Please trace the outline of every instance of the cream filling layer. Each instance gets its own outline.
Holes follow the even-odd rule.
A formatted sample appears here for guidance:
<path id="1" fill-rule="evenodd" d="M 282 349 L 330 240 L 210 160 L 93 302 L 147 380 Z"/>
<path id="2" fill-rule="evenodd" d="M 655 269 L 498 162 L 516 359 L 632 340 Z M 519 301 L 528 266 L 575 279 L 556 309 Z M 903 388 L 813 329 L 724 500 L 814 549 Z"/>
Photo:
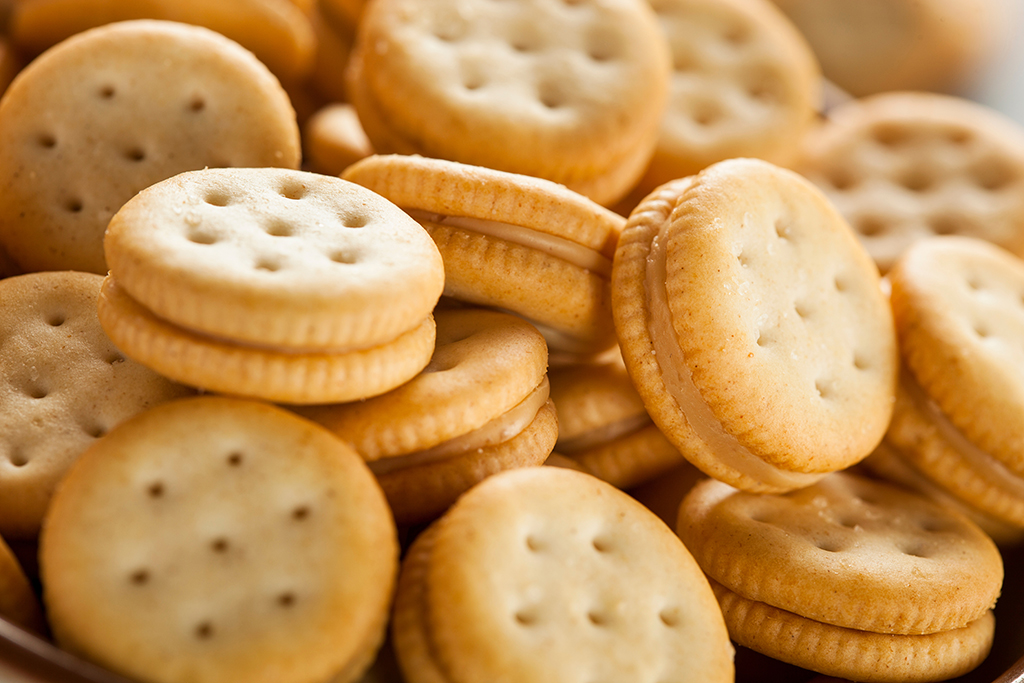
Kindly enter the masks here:
<path id="1" fill-rule="evenodd" d="M 599 252 L 567 239 L 559 237 L 521 226 L 503 222 L 459 216 L 448 216 L 417 209 L 403 208 L 408 214 L 420 223 L 429 222 L 478 233 L 537 250 L 608 279 L 611 273 L 612 262 Z"/>
<path id="2" fill-rule="evenodd" d="M 901 386 L 915 407 L 938 431 L 948 445 L 952 448 L 969 464 L 971 469 L 985 480 L 1019 498 L 1024 498 L 1024 480 L 993 456 L 975 445 L 950 421 L 905 368 L 900 375 Z"/>
<path id="3" fill-rule="evenodd" d="M 546 377 L 525 399 L 508 411 L 472 431 L 453 438 L 427 449 L 405 455 L 378 459 L 367 464 L 375 475 L 381 475 L 405 468 L 434 463 L 463 454 L 504 443 L 519 435 L 535 418 L 549 398 L 549 383 Z"/>
<path id="4" fill-rule="evenodd" d="M 561 453 L 568 455 L 577 454 L 611 442 L 638 431 L 651 424 L 652 420 L 646 413 L 638 414 L 590 430 L 572 438 L 563 440 L 559 439 L 555 448 Z"/>
<path id="5" fill-rule="evenodd" d="M 807 486 L 822 478 L 823 473 L 805 473 L 786 471 L 765 462 L 753 454 L 722 426 L 702 397 L 685 362 L 672 326 L 666 286 L 667 278 L 667 255 L 663 244 L 668 224 L 667 220 L 658 235 L 654 237 L 646 260 L 645 285 L 649 315 L 648 328 L 655 354 L 666 389 L 681 409 L 689 425 L 720 462 L 735 471 L 770 486 L 793 489 Z"/>

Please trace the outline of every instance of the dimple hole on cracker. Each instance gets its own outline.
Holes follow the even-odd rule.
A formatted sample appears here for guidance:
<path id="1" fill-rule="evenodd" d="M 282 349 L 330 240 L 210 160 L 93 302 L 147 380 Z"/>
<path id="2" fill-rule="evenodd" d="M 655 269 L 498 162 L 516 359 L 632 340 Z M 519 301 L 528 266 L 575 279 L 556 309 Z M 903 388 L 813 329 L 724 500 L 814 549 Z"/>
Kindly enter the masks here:
<path id="1" fill-rule="evenodd" d="M 203 111 L 206 106 L 206 101 L 202 96 L 196 95 L 189 100 L 187 107 L 188 106 L 189 111 L 197 113 Z"/>
<path id="2" fill-rule="evenodd" d="M 293 606 L 296 601 L 296 596 L 291 592 L 283 592 L 277 596 L 276 603 L 283 608 L 288 608 Z"/>
<path id="3" fill-rule="evenodd" d="M 970 223 L 962 217 L 945 214 L 931 217 L 927 222 L 927 226 L 935 235 L 945 235 L 969 233 L 971 229 Z"/>
<path id="4" fill-rule="evenodd" d="M 227 456 L 226 461 L 229 466 L 234 467 L 240 467 L 243 461 L 243 457 L 242 453 L 238 452 L 232 452 Z"/>
<path id="5" fill-rule="evenodd" d="M 808 304 L 804 302 L 794 302 L 794 310 L 799 318 L 804 319 L 808 318 L 811 314 L 811 310 Z"/>
<path id="6" fill-rule="evenodd" d="M 227 552 L 229 548 L 229 543 L 227 539 L 223 537 L 219 537 L 211 541 L 210 548 L 214 553 L 223 554 Z"/>
<path id="7" fill-rule="evenodd" d="M 835 539 L 820 538 L 812 540 L 812 543 L 815 547 L 824 552 L 834 553 L 843 551 L 844 546 L 839 541 Z"/>
<path id="8" fill-rule="evenodd" d="M 212 206 L 223 207 L 227 206 L 230 202 L 230 196 L 225 192 L 221 190 L 212 190 L 204 196 L 204 201 Z"/>
<path id="9" fill-rule="evenodd" d="M 828 380 L 820 379 L 815 381 L 815 389 L 819 397 L 823 399 L 827 399 L 831 397 L 833 390 L 832 382 Z"/>
<path id="10" fill-rule="evenodd" d="M 298 200 L 302 199 L 306 192 L 306 187 L 300 183 L 292 182 L 282 186 L 279 191 L 282 197 L 292 200 Z"/>
<path id="11" fill-rule="evenodd" d="M 281 265 L 270 258 L 262 258 L 255 263 L 254 267 L 256 270 L 268 272 L 276 272 L 281 269 Z"/>
<path id="12" fill-rule="evenodd" d="M 619 55 L 621 51 L 617 43 L 615 36 L 606 31 L 598 31 L 591 34 L 588 38 L 587 54 L 592 61 L 599 63 L 605 63 L 613 60 Z"/>
<path id="13" fill-rule="evenodd" d="M 73 213 L 78 213 L 82 211 L 84 207 L 83 201 L 77 198 L 72 198 L 65 201 L 64 207 L 68 212 Z"/>
<path id="14" fill-rule="evenodd" d="M 612 542 L 608 538 L 600 536 L 595 536 L 591 542 L 592 547 L 599 553 L 607 553 L 612 551 Z"/>
<path id="15" fill-rule="evenodd" d="M 861 216 L 856 221 L 855 225 L 857 232 L 866 237 L 872 237 L 884 233 L 888 227 L 886 221 L 880 218 L 873 216 Z"/>
<path id="16" fill-rule="evenodd" d="M 979 338 L 984 339 L 989 337 L 991 333 L 989 331 L 986 326 L 980 323 L 976 323 L 973 327 L 973 331 Z"/>
<path id="17" fill-rule="evenodd" d="M 162 482 L 157 481 L 149 484 L 146 489 L 146 493 L 150 498 L 157 499 L 162 498 L 165 494 L 165 488 Z"/>
<path id="18" fill-rule="evenodd" d="M 34 399 L 44 399 L 48 394 L 48 390 L 43 385 L 33 382 L 24 387 L 25 394 Z"/>
<path id="19" fill-rule="evenodd" d="M 691 115 L 692 120 L 699 126 L 706 127 L 713 125 L 723 117 L 723 112 L 718 104 L 704 101 L 694 106 Z"/>
<path id="20" fill-rule="evenodd" d="M 592 625 L 600 627 L 607 625 L 608 621 L 608 616 L 598 610 L 589 610 L 587 613 L 587 619 Z"/>
<path id="21" fill-rule="evenodd" d="M 693 69 L 695 64 L 694 60 L 691 54 L 678 51 L 674 51 L 673 56 L 673 71 L 680 73 L 687 72 Z"/>
<path id="22" fill-rule="evenodd" d="M 195 637 L 200 640 L 207 640 L 213 636 L 214 632 L 213 624 L 209 621 L 203 621 L 196 625 L 194 632 Z"/>
<path id="23" fill-rule="evenodd" d="M 357 262 L 357 257 L 349 252 L 338 251 L 330 254 L 328 258 L 333 262 L 338 264 L 349 265 L 353 264 Z"/>
<path id="24" fill-rule="evenodd" d="M 204 231 L 198 230 L 194 230 L 189 233 L 186 238 L 191 242 L 202 245 L 210 245 L 218 241 L 216 237 Z"/>
<path id="25" fill-rule="evenodd" d="M 53 312 L 48 314 L 46 318 L 46 323 L 51 326 L 56 327 L 63 325 L 65 321 L 65 317 L 63 313 L 57 312 Z"/>
<path id="26" fill-rule="evenodd" d="M 979 165 L 973 171 L 972 175 L 975 183 L 980 187 L 985 190 L 993 192 L 1001 190 L 1010 184 L 1014 179 L 1013 171 L 999 162 L 990 162 Z"/>
<path id="27" fill-rule="evenodd" d="M 51 149 L 55 147 L 57 143 L 56 137 L 53 135 L 48 133 L 44 133 L 37 136 L 37 141 L 40 146 L 47 149 Z"/>
<path id="28" fill-rule="evenodd" d="M 463 73 L 462 84 L 465 90 L 470 91 L 475 91 L 480 89 L 486 84 L 486 80 L 483 75 L 477 71 Z"/>
<path id="29" fill-rule="evenodd" d="M 526 626 L 530 626 L 536 623 L 537 619 L 536 613 L 532 611 L 523 609 L 525 610 L 517 610 L 513 615 L 515 620 L 519 625 Z"/>
<path id="30" fill-rule="evenodd" d="M 934 180 L 931 176 L 921 169 L 914 169 L 902 177 L 900 184 L 907 190 L 911 192 L 918 193 L 926 192 L 933 187 Z"/>
<path id="31" fill-rule="evenodd" d="M 309 507 L 303 505 L 295 507 L 292 511 L 291 518 L 295 521 L 302 521 L 306 520 L 309 516 L 311 511 Z"/>
<path id="32" fill-rule="evenodd" d="M 109 100 L 113 98 L 116 93 L 114 86 L 110 84 L 105 84 L 98 89 L 98 94 L 101 99 Z"/>
<path id="33" fill-rule="evenodd" d="M 289 237 L 294 236 L 295 233 L 293 225 L 282 219 L 278 219 L 269 223 L 266 227 L 266 233 L 271 236 L 278 237 Z"/>
<path id="34" fill-rule="evenodd" d="M 845 191 L 851 189 L 856 185 L 857 181 L 854 175 L 848 169 L 840 168 L 833 168 L 828 171 L 827 176 L 827 180 L 832 187 L 839 191 Z"/>
<path id="35" fill-rule="evenodd" d="M 25 467 L 28 463 L 28 458 L 20 451 L 16 450 L 9 455 L 8 459 L 11 465 L 18 468 Z"/>
<path id="36" fill-rule="evenodd" d="M 855 353 L 853 357 L 852 363 L 855 369 L 863 371 L 866 370 L 871 366 L 866 358 L 859 354 Z"/>
<path id="37" fill-rule="evenodd" d="M 525 545 L 527 549 L 533 552 L 540 552 L 543 548 L 543 543 L 536 537 L 532 535 L 527 535 L 525 538 Z"/>
<path id="38" fill-rule="evenodd" d="M 745 44 L 750 40 L 752 34 L 746 25 L 737 23 L 726 28 L 722 35 L 723 39 L 731 45 L 738 46 Z"/>
<path id="39" fill-rule="evenodd" d="M 673 628 L 678 626 L 681 621 L 681 617 L 680 610 L 676 607 L 667 607 L 660 610 L 658 614 L 659 619 L 666 627 Z"/>
<path id="40" fill-rule="evenodd" d="M 871 135 L 875 141 L 885 147 L 895 147 L 901 145 L 908 139 L 909 135 L 907 130 L 901 126 L 881 124 L 877 126 L 872 130 Z"/>
<path id="41" fill-rule="evenodd" d="M 776 235 L 779 239 L 786 240 L 790 238 L 792 230 L 790 223 L 782 218 L 777 218 L 774 223 L 774 228 Z"/>
<path id="42" fill-rule="evenodd" d="M 541 84 L 539 88 L 538 99 L 545 108 L 553 110 L 558 109 L 564 106 L 566 102 L 564 89 L 562 83 L 549 82 Z"/>
<path id="43" fill-rule="evenodd" d="M 746 85 L 746 94 L 750 99 L 763 104 L 768 104 L 778 102 L 781 98 L 778 93 L 777 89 L 761 78 Z"/>
<path id="44" fill-rule="evenodd" d="M 146 158 L 146 154 L 144 150 L 139 147 L 133 147 L 125 150 L 125 158 L 133 162 L 141 162 Z"/>
<path id="45" fill-rule="evenodd" d="M 360 214 L 349 214 L 342 217 L 342 225 L 346 228 L 357 229 L 365 227 L 369 223 L 369 219 L 366 215 Z"/>
<path id="46" fill-rule="evenodd" d="M 931 554 L 925 546 L 919 543 L 914 542 L 910 542 L 899 547 L 900 552 L 905 555 L 925 559 L 930 559 Z"/>
<path id="47" fill-rule="evenodd" d="M 834 288 L 836 291 L 841 293 L 846 291 L 848 287 L 846 280 L 841 276 L 838 275 L 834 277 L 833 282 Z"/>
<path id="48" fill-rule="evenodd" d="M 149 571 L 143 568 L 136 570 L 130 574 L 129 579 L 130 583 L 137 586 L 147 585 L 151 577 Z"/>
<path id="49" fill-rule="evenodd" d="M 98 423 L 91 423 L 89 424 L 83 425 L 82 430 L 90 437 L 97 439 L 105 435 L 107 431 L 103 426 Z"/>

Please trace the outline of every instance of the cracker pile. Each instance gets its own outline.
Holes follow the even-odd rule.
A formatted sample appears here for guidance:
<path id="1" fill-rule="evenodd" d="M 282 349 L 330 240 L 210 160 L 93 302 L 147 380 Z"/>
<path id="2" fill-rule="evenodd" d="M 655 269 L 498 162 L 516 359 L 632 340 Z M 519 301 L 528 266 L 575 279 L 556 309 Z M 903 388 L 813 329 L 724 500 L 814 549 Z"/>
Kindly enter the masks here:
<path id="1" fill-rule="evenodd" d="M 886 682 L 949 680 L 983 664 L 999 632 L 993 610 L 1003 587 L 1003 551 L 1024 540 L 1024 131 L 994 110 L 934 91 L 998 41 L 999 1 L 606 0 L 0 0 L 0 555 L 0 617 L 81 659 L 142 683 L 467 683 L 744 681 L 736 650 L 786 663 L 794 676 Z M 865 53 L 854 27 L 878 38 L 870 54 L 888 67 L 855 68 L 844 50 Z"/>

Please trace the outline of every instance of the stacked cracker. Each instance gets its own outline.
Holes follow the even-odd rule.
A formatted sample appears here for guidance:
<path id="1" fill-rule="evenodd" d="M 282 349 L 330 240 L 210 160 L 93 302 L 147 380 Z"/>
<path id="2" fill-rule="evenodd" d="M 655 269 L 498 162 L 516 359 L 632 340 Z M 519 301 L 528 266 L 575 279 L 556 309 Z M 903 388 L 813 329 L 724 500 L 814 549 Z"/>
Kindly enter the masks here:
<path id="1" fill-rule="evenodd" d="M 804 179 L 758 158 L 799 167 L 826 189 L 852 194 L 880 167 L 908 192 L 924 195 L 966 174 L 983 190 L 961 194 L 1001 227 L 984 236 L 1016 246 L 1013 149 L 1003 158 L 979 142 L 1001 125 L 936 112 L 907 123 L 870 120 L 865 136 L 886 147 L 895 172 L 870 160 L 861 168 L 827 145 L 833 121 L 799 148 L 811 128 L 819 95 L 818 64 L 784 15 L 762 1 L 412 3 L 407 0 L 197 3 L 27 1 L 12 14 L 11 36 L 30 55 L 57 43 L 13 85 L 0 105 L 0 164 L 12 191 L 0 202 L 0 238 L 13 257 L 9 270 L 111 271 L 98 297 L 98 322 L 133 366 L 221 396 L 175 402 L 84 428 L 96 442 L 76 461 L 49 509 L 43 538 L 43 580 L 53 633 L 65 648 L 140 680 L 358 680 L 379 648 L 393 596 L 392 639 L 406 681 L 575 680 L 578 677 L 733 679 L 730 639 L 806 668 L 858 680 L 937 680 L 977 667 L 993 641 L 992 609 L 1003 577 L 999 551 L 971 520 L 897 489 L 838 472 L 861 462 L 888 431 L 897 394 L 897 328 L 902 347 L 922 323 L 916 272 L 959 272 L 961 255 L 983 251 L 972 241 L 928 242 L 895 268 L 896 323 L 841 196 L 837 209 Z M 1014 482 L 974 496 L 979 485 L 1017 467 L 1008 447 L 955 405 L 938 428 L 979 445 L 933 446 L 899 464 L 903 471 L 938 461 L 929 483 L 996 517 L 974 516 L 1001 539 L 1015 538 Z M 965 265 L 970 290 L 983 292 L 986 320 L 971 320 L 980 345 L 970 359 L 1005 356 L 1014 329 L 990 325 L 1013 297 L 1016 264 Z M 675 481 L 660 515 L 675 524 L 675 506 L 699 476 L 677 519 L 686 546 L 617 487 Z M 176 59 L 162 59 L 166 77 L 152 77 L 144 42 L 195 51 L 202 75 L 179 80 Z M 1013 424 L 1013 384 L 982 381 L 971 402 L 994 405 Z M 939 199 L 922 202 L 931 231 L 973 233 Z M 353 98 L 311 118 L 303 139 L 310 168 L 345 180 L 296 171 L 300 121 L 325 101 Z M 901 388 L 889 444 L 933 433 L 903 413 Z M 12 618 L 41 629 L 23 580 L 13 580 Z M 156 20 L 79 31 L 115 20 L 147 18 L 199 24 L 241 42 L 273 70 L 206 30 Z M 59 118 L 52 83 L 69 84 L 79 98 L 75 118 Z M 416 537 L 399 572 L 394 520 Z M 255 121 L 225 132 L 224 111 L 253 109 Z M 584 473 L 537 467 L 556 447 L 574 458 L 561 462 Z M 929 124 L 956 150 L 933 152 L 920 133 Z M 903 349 L 917 374 L 935 367 L 933 355 Z M 122 71 L 120 48 L 136 54 L 141 66 Z M 940 340 L 963 319 L 936 323 Z"/>

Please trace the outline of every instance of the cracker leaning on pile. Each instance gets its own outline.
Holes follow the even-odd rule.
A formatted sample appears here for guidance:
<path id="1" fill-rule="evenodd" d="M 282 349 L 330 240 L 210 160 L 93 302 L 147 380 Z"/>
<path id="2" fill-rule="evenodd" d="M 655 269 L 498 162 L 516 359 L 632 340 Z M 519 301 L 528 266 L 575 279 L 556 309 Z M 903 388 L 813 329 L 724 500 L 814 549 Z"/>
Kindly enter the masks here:
<path id="1" fill-rule="evenodd" d="M 818 674 L 863 681 L 941 681 L 977 668 L 992 647 L 1005 548 L 1023 537 L 1024 271 L 1019 183 L 1024 182 L 1024 132 L 995 113 L 947 95 L 897 92 L 849 102 L 822 119 L 819 58 L 797 29 L 825 31 L 799 3 L 752 0 L 234 0 L 230 3 L 27 0 L 0 8 L 0 265 L 0 369 L 0 535 L 22 544 L 39 539 L 41 603 L 17 558 L 0 543 L 0 614 L 80 657 L 141 682 L 422 683 L 734 680 L 736 643 Z M 917 37 L 962 3 L 888 3 Z M 833 49 L 827 73 L 845 73 Z"/>

